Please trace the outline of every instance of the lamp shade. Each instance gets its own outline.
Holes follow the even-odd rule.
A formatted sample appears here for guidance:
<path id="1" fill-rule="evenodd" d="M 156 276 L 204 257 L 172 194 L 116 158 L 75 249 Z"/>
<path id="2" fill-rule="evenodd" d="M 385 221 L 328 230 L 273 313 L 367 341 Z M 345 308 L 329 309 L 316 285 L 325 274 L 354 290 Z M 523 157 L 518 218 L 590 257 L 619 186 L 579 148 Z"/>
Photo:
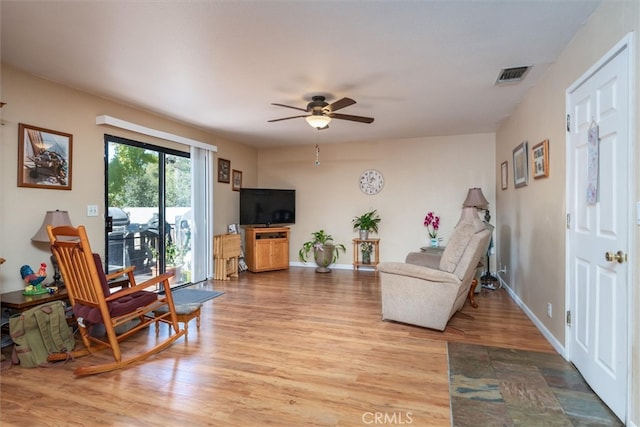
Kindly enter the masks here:
<path id="1" fill-rule="evenodd" d="M 481 188 L 469 188 L 467 196 L 463 203 L 463 207 L 472 207 L 485 209 L 488 207 L 489 203 L 483 194 Z"/>
<path id="2" fill-rule="evenodd" d="M 314 115 L 316 114 L 309 116 L 306 117 L 306 121 L 313 127 L 317 129 L 320 129 L 325 127 L 330 123 L 331 119 L 330 117 L 323 115 Z"/>
<path id="3" fill-rule="evenodd" d="M 54 210 L 56 211 L 47 211 L 44 219 L 42 224 L 40 228 L 31 239 L 32 241 L 39 242 L 50 242 L 47 232 L 47 226 L 50 225 L 54 227 L 65 225 L 72 225 L 68 212 L 66 211 Z"/>

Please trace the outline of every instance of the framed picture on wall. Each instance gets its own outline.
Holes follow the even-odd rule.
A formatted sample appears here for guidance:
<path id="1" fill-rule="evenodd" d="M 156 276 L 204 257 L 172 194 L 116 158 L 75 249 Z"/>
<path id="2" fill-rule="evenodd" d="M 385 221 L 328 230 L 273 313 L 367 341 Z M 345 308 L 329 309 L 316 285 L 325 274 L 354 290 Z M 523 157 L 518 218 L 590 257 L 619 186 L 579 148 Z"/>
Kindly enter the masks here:
<path id="1" fill-rule="evenodd" d="M 218 182 L 225 183 L 230 183 L 230 161 L 225 159 L 219 158 L 218 161 Z"/>
<path id="2" fill-rule="evenodd" d="M 528 141 L 523 141 L 525 142 L 520 143 L 517 147 L 513 149 L 513 157 L 514 179 L 514 187 L 519 188 L 528 185 Z"/>
<path id="3" fill-rule="evenodd" d="M 547 139 L 532 147 L 532 167 L 534 179 L 543 178 L 549 176 L 549 140 Z"/>
<path id="4" fill-rule="evenodd" d="M 242 172 L 237 170 L 233 170 L 232 173 L 232 189 L 235 191 L 240 191 L 240 190 L 242 186 Z"/>
<path id="5" fill-rule="evenodd" d="M 18 148 L 18 187 L 29 187 L 64 190 L 71 190 L 72 156 L 72 135 L 67 133 L 42 128 L 20 123 L 19 127 Z"/>
<path id="6" fill-rule="evenodd" d="M 505 191 L 508 187 L 508 161 L 504 161 L 501 165 L 501 189 Z"/>

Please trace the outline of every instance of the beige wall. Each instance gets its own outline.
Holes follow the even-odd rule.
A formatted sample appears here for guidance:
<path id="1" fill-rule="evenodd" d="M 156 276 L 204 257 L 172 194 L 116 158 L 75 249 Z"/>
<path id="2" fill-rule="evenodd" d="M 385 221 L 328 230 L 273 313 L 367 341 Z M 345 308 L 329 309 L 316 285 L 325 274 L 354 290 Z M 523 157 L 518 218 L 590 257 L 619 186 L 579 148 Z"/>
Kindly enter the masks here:
<path id="1" fill-rule="evenodd" d="M 95 125 L 95 116 L 104 114 L 152 128 L 217 145 L 219 157 L 231 160 L 231 168 L 243 171 L 243 186 L 287 187 L 298 189 L 298 223 L 292 227 L 291 261 L 296 262 L 298 248 L 311 232 L 323 226 L 349 249 L 338 263 L 350 265 L 352 261 L 351 240 L 357 234 L 352 230 L 351 218 L 371 208 L 378 209 L 383 219 L 380 234 L 382 260 L 403 260 L 406 253 L 427 244 L 427 236 L 422 221 L 427 211 L 432 210 L 442 217 L 441 235 L 445 243 L 459 216 L 460 206 L 469 187 L 480 186 L 493 207 L 495 198 L 493 169 L 488 167 L 495 155 L 493 134 L 472 135 L 327 145 L 321 145 L 320 165 L 315 167 L 315 145 L 257 150 L 245 145 L 222 140 L 200 130 L 29 75 L 6 65 L 2 65 L 2 101 L 8 103 L 0 112 L 4 124 L 0 128 L 2 139 L 1 153 L 0 220 L 0 255 L 8 260 L 0 270 L 0 289 L 4 292 L 22 288 L 18 270 L 22 264 L 36 265 L 49 259 L 48 245 L 30 242 L 30 238 L 40 226 L 46 210 L 68 210 L 75 225 L 87 226 L 94 251 L 104 253 L 103 221 L 104 195 L 103 137 L 105 133 L 150 143 L 187 149 L 176 144 L 112 127 Z M 73 137 L 72 191 L 66 191 L 16 187 L 18 122 L 70 133 Z M 228 223 L 238 222 L 238 192 L 232 191 L 230 184 L 215 183 L 215 233 L 224 233 Z M 377 196 L 365 196 L 357 186 L 361 171 L 374 167 L 385 175 L 385 188 Z M 86 217 L 86 207 L 89 203 L 100 206 L 100 217 Z"/>
<path id="2" fill-rule="evenodd" d="M 574 82 L 630 31 L 638 32 L 640 28 L 639 1 L 605 1 L 595 13 L 537 85 L 498 131 L 496 138 L 496 169 L 504 159 L 509 161 L 510 189 L 497 192 L 498 223 L 497 232 L 497 262 L 509 266 L 506 280 L 511 288 L 561 345 L 565 345 L 565 214 L 565 90 Z M 512 179 L 512 149 L 523 140 L 529 140 L 530 147 L 546 138 L 550 139 L 550 178 L 531 181 L 527 187 L 514 189 Z M 634 316 L 631 320 L 633 376 L 632 419 L 638 426 L 640 418 L 640 328 L 637 314 L 640 310 L 640 288 L 638 280 L 638 263 L 631 263 L 634 279 L 631 284 Z M 637 129 L 638 119 L 638 85 L 633 93 L 636 129 L 632 135 L 633 153 L 632 182 L 638 183 L 639 150 Z M 638 229 L 636 225 L 633 229 L 635 243 L 634 252 L 640 254 Z M 553 304 L 555 314 L 551 319 L 546 316 L 547 301 Z M 640 200 L 637 183 L 631 200 Z M 638 69 L 638 46 L 636 37 L 636 69 Z"/>
<path id="3" fill-rule="evenodd" d="M 222 140 L 198 129 L 191 127 L 28 75 L 3 64 L 1 79 L 2 101 L 8 103 L 0 111 L 2 123 L 0 127 L 1 144 L 0 151 L 0 256 L 8 260 L 0 268 L 0 290 L 4 292 L 23 288 L 18 268 L 25 263 L 34 266 L 44 261 L 49 263 L 48 244 L 32 243 L 30 239 L 40 226 L 47 210 L 68 210 L 74 225 L 86 225 L 93 250 L 104 254 L 104 167 L 103 162 L 105 133 L 159 145 L 181 147 L 175 144 L 112 127 L 95 125 L 96 115 L 107 115 L 152 128 L 197 140 L 217 146 L 219 156 L 230 160 L 232 168 L 243 171 L 244 183 L 253 184 L 257 181 L 257 151 L 245 145 Z M 17 187 L 18 123 L 23 123 L 73 134 L 72 191 L 67 191 Z M 238 193 L 231 190 L 230 184 L 216 183 L 214 201 L 215 233 L 226 232 L 227 223 L 237 222 Z M 89 203 L 100 206 L 100 217 L 86 217 L 86 207 Z M 187 152 L 188 147 L 181 146 Z"/>
<path id="4" fill-rule="evenodd" d="M 315 166 L 315 144 L 310 145 L 263 150 L 259 154 L 259 184 L 264 187 L 293 188 L 297 191 L 296 224 L 291 227 L 290 260 L 298 263 L 297 252 L 313 231 L 323 229 L 333 235 L 336 242 L 345 244 L 347 251 L 337 262 L 343 266 L 352 265 L 352 239 L 358 236 L 351 223 L 353 217 L 372 209 L 377 209 L 382 219 L 379 228 L 380 245 L 381 261 L 403 261 L 407 253 L 427 244 L 428 236 L 423 224 L 424 217 L 428 211 L 433 211 L 442 218 L 440 234 L 445 245 L 460 216 L 461 206 L 470 187 L 481 187 L 493 211 L 495 196 L 495 172 L 491 166 L 494 161 L 494 134 L 454 136 L 326 145 L 320 144 L 320 166 Z M 379 194 L 371 196 L 360 192 L 359 177 L 363 171 L 371 168 L 379 170 L 385 178 L 384 188 Z"/>

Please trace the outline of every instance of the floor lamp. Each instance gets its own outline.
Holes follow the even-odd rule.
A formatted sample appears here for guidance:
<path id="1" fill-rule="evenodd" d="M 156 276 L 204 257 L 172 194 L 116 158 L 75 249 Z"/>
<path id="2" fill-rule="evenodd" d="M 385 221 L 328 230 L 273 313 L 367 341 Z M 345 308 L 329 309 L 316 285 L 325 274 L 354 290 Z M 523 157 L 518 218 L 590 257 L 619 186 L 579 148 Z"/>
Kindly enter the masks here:
<path id="1" fill-rule="evenodd" d="M 483 194 L 481 188 L 469 188 L 467 196 L 463 204 L 463 208 L 475 208 L 478 210 L 485 211 L 484 220 L 487 224 L 490 223 L 491 216 L 488 207 L 489 203 Z M 498 280 L 490 271 L 490 252 L 493 245 L 493 241 L 491 241 L 486 256 L 486 270 L 480 279 L 482 284 L 497 282 Z M 493 284 L 489 286 L 495 288 Z"/>

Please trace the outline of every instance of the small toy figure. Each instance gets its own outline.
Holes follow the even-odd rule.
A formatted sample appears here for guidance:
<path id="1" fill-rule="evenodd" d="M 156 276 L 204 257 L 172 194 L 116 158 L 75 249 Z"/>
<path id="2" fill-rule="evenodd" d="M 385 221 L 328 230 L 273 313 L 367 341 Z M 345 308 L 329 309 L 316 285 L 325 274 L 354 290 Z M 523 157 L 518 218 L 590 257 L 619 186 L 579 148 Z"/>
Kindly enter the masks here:
<path id="1" fill-rule="evenodd" d="M 22 278 L 27 285 L 36 286 L 40 284 L 46 277 L 46 263 L 41 263 L 40 268 L 37 273 L 34 273 L 31 267 L 27 265 L 23 265 L 20 269 L 20 273 Z"/>

